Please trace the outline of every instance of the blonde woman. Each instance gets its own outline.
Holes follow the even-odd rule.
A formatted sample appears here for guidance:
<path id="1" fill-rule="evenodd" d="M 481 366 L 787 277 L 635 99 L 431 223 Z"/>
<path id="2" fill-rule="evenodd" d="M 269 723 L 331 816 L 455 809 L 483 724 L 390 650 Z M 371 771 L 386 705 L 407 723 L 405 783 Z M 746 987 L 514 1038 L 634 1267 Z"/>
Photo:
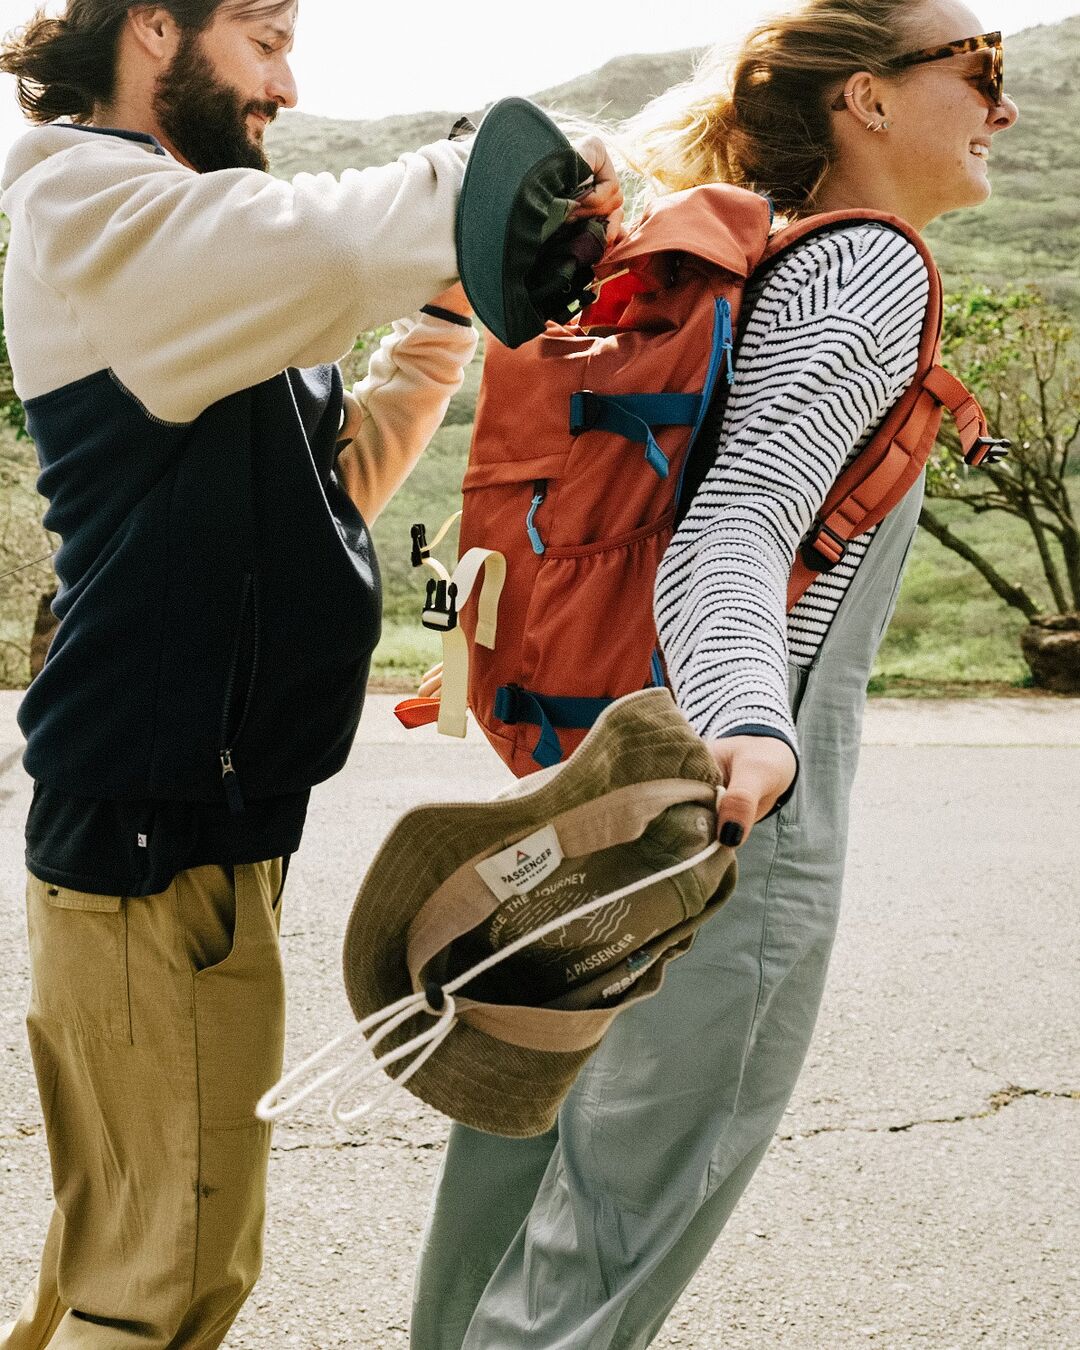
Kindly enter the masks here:
<path id="1" fill-rule="evenodd" d="M 719 1234 L 770 1143 L 792 1091 L 812 1034 L 837 920 L 862 707 L 876 649 L 892 608 L 921 503 L 919 486 L 786 616 L 785 585 L 795 552 L 842 467 L 861 448 L 914 377 L 929 288 L 925 264 L 911 241 L 886 225 L 855 223 L 812 237 L 756 282 L 746 300 L 734 387 L 705 426 L 713 461 L 662 563 L 655 596 L 658 626 L 677 702 L 711 747 L 729 787 L 721 837 L 741 847 L 739 888 L 655 998 L 621 1016 L 569 1095 L 556 1128 L 538 1139 L 511 1141 L 453 1127 L 427 1231 L 415 1291 L 412 1350 L 636 1350 L 649 1344 Z M 637 163 L 663 191 L 721 179 L 765 192 L 787 216 L 871 209 L 901 218 L 918 231 L 945 212 L 980 204 L 990 193 L 987 162 L 993 137 L 1016 122 L 1017 108 L 1003 93 L 1001 41 L 955 0 L 813 0 L 753 32 L 736 60 L 729 94 L 721 91 L 715 63 L 653 105 L 629 128 Z"/>

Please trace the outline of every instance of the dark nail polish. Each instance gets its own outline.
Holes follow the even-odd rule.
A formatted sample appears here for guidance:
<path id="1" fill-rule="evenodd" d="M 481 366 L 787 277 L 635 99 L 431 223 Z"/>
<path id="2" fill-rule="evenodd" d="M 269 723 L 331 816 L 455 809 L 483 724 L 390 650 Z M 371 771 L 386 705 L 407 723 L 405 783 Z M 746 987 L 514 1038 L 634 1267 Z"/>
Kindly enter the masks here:
<path id="1" fill-rule="evenodd" d="M 719 836 L 720 843 L 727 847 L 737 847 L 742 843 L 744 835 L 743 827 L 735 821 L 728 821 L 721 828 Z"/>

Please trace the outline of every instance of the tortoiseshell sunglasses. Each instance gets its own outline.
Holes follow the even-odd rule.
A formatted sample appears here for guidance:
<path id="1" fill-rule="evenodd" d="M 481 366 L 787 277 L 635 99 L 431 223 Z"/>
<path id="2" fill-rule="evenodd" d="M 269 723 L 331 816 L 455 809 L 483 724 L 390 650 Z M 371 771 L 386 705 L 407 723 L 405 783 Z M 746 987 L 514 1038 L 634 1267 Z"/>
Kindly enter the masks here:
<path id="1" fill-rule="evenodd" d="M 997 31 L 948 43 L 902 55 L 889 62 L 890 67 L 897 70 L 945 59 L 975 51 L 986 51 L 988 55 L 983 73 L 978 79 L 977 88 L 993 109 L 1002 103 L 1004 87 L 1004 58 L 1001 32 Z M 836 112 L 845 109 L 845 97 L 842 93 L 831 106 Z"/>

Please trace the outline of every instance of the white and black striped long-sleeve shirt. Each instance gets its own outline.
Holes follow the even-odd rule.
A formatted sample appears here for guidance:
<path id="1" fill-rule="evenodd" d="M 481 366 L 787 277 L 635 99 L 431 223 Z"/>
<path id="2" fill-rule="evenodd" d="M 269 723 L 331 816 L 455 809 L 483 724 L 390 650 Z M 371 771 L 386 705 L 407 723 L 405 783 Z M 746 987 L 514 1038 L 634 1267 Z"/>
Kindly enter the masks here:
<path id="1" fill-rule="evenodd" d="M 744 299 L 752 307 L 739 349 L 734 382 L 723 415 L 702 429 L 716 441 L 716 458 L 663 559 L 657 578 L 655 609 L 661 644 L 678 704 L 701 736 L 717 738 L 750 730 L 778 735 L 797 748 L 788 699 L 788 659 L 807 666 L 822 642 L 838 606 L 868 547 L 872 531 L 852 543 L 843 564 L 815 581 L 789 616 L 785 616 L 787 583 L 794 555 L 840 471 L 867 443 L 886 414 L 914 378 L 929 289 L 926 266 L 912 242 L 884 226 L 871 224 L 842 228 L 796 247 Z"/>

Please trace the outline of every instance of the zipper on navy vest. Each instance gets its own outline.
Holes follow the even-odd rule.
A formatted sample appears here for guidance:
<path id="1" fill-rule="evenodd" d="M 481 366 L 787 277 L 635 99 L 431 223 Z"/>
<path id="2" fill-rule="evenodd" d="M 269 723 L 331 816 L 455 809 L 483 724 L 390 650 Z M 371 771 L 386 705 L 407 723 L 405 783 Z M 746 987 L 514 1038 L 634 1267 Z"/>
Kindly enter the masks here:
<path id="1" fill-rule="evenodd" d="M 240 609 L 239 627 L 231 661 L 222 714 L 219 760 L 221 767 L 223 789 L 231 814 L 238 815 L 244 811 L 245 804 L 233 758 L 235 744 L 239 739 L 247 722 L 251 707 L 258 664 L 259 648 L 259 629 L 257 595 L 254 576 L 250 573 L 244 575 Z M 249 669 L 239 714 L 234 723 L 231 716 L 243 675 L 241 664 L 245 646 L 245 637 L 251 632 Z"/>

